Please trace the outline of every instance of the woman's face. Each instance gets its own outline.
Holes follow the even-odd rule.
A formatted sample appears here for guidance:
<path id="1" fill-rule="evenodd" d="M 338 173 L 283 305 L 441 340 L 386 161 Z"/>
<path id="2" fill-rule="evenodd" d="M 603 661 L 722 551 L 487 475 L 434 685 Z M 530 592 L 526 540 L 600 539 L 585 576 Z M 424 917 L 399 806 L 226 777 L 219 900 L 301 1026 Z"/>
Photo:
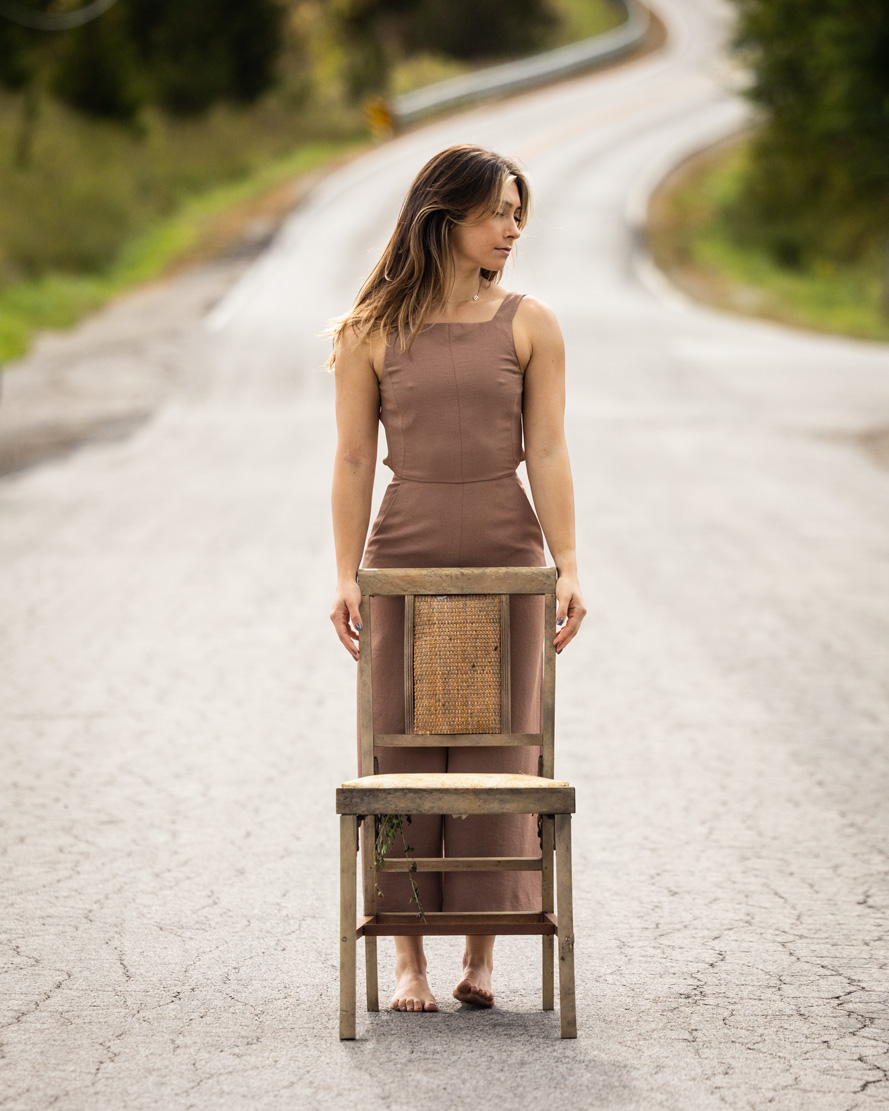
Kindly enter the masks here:
<path id="1" fill-rule="evenodd" d="M 480 223 L 468 224 L 455 224 L 451 233 L 451 242 L 455 263 L 459 269 L 461 264 L 475 268 L 496 271 L 503 269 L 515 242 L 522 234 L 517 222 L 521 219 L 520 195 L 514 180 L 507 183 L 498 212 Z"/>

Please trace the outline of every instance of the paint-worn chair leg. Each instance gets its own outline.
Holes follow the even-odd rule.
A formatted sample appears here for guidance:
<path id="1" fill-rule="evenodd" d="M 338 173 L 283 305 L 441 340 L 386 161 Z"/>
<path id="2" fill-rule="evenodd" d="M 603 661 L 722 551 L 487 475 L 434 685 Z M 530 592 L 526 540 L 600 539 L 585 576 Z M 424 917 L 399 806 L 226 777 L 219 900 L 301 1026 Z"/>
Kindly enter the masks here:
<path id="1" fill-rule="evenodd" d="M 377 949 L 377 937 L 365 936 L 366 995 L 368 1012 L 379 1012 L 378 972 Z"/>
<path id="2" fill-rule="evenodd" d="M 376 880 L 372 840 L 374 835 L 374 815 L 369 815 L 364 818 L 361 824 L 361 838 L 363 843 L 361 847 L 363 898 L 363 912 L 365 916 L 376 915 L 377 909 Z M 365 962 L 366 1004 L 368 1012 L 379 1012 L 379 1004 L 377 942 L 377 937 L 365 935 Z"/>
<path id="3" fill-rule="evenodd" d="M 562 1038 L 577 1038 L 575 981 L 572 876 L 571 843 L 571 814 L 560 814 L 555 816 L 555 845 L 557 876 L 557 902 L 559 950 L 560 1025 Z"/>
<path id="4" fill-rule="evenodd" d="M 341 815 L 340 824 L 340 949 L 339 972 L 340 977 L 339 1036 L 341 1040 L 354 1039 L 356 1031 L 356 950 L 357 888 L 357 818 L 353 815 Z"/>
<path id="5" fill-rule="evenodd" d="M 553 834 L 553 818 L 549 816 L 541 816 L 542 852 L 542 908 L 545 913 L 554 913 Z M 554 939 L 552 935 L 543 935 L 542 940 L 542 1010 L 554 1010 Z"/>

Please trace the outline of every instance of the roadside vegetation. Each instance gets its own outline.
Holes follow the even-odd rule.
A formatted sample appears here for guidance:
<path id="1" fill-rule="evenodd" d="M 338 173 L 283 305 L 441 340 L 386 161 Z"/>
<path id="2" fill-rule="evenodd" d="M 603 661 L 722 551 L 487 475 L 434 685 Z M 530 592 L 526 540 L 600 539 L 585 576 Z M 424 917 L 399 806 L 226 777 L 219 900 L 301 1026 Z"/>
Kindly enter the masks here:
<path id="1" fill-rule="evenodd" d="M 746 133 L 688 159 L 667 178 L 653 196 L 649 211 L 648 236 L 651 253 L 659 267 L 670 275 L 675 284 L 695 298 L 717 307 L 794 326 L 889 342 L 889 316 L 886 305 L 889 264 L 884 238 L 878 235 L 856 258 L 839 260 L 827 254 L 814 254 L 790 267 L 763 243 L 750 243 L 731 220 L 732 205 L 742 195 L 751 172 L 751 135 Z"/>
<path id="2" fill-rule="evenodd" d="M 393 95 L 400 95 L 421 87 L 464 74 L 481 65 L 494 64 L 527 54 L 551 49 L 607 32 L 622 23 L 623 15 L 619 7 L 604 0 L 550 0 L 546 6 L 552 17 L 552 21 L 536 31 L 531 46 L 526 45 L 503 52 L 492 52 L 492 43 L 482 43 L 482 50 L 464 58 L 445 53 L 437 45 L 434 49 L 422 48 L 406 54 L 400 52 L 391 60 L 387 79 L 389 92 Z"/>
<path id="3" fill-rule="evenodd" d="M 838 0 L 812 0 L 802 21 L 795 0 L 735 0 L 739 15 L 734 49 L 754 75 L 747 94 L 759 109 L 757 123 L 742 135 L 691 158 L 669 177 L 651 200 L 649 238 L 654 259 L 689 293 L 717 306 L 794 325 L 881 341 L 889 341 L 889 9 L 879 0 L 864 0 L 852 10 Z"/>
<path id="4" fill-rule="evenodd" d="M 258 210 L 265 221 L 279 221 L 298 197 L 301 178 L 369 143 L 362 106 L 367 96 L 390 95 L 476 67 L 548 48 L 607 30 L 621 21 L 620 11 L 607 0 L 526 0 L 519 20 L 510 6 L 489 0 L 191 0 L 125 0 L 82 27 L 55 32 L 24 27 L 0 17 L 0 362 L 23 355 L 38 329 L 68 326 L 126 288 L 227 248 Z M 46 12 L 44 0 L 18 0 L 18 7 Z M 52 9 L 73 10 L 84 5 L 62 1 Z"/>

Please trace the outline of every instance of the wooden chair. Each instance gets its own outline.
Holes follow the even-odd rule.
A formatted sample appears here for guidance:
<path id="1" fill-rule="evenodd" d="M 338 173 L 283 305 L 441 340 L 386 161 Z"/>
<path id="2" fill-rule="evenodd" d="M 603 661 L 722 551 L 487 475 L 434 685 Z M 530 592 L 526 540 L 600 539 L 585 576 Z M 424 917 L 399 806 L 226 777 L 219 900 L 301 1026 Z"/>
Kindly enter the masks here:
<path id="1" fill-rule="evenodd" d="M 575 808 L 574 788 L 553 778 L 554 734 L 556 571 L 552 568 L 471 568 L 455 569 L 362 570 L 357 574 L 362 593 L 359 674 L 361 733 L 360 778 L 344 783 L 335 793 L 341 833 L 340 1039 L 356 1038 L 356 942 L 365 937 L 367 1010 L 378 1011 L 376 937 L 390 935 L 541 934 L 543 1010 L 554 1009 L 554 937 L 558 937 L 561 1038 L 576 1038 L 570 820 Z M 539 814 L 542 856 L 500 859 L 480 857 L 386 858 L 385 869 L 414 872 L 532 870 L 542 871 L 542 904 L 536 912 L 425 912 L 425 922 L 414 913 L 383 913 L 378 911 L 373 848 L 376 816 L 387 814 L 505 814 Z M 374 748 L 430 746 L 540 745 L 539 776 L 492 774 L 374 774 Z M 512 734 L 510 722 L 509 597 L 512 593 L 544 595 L 542 733 Z M 373 732 L 370 597 L 379 595 L 405 598 L 405 733 L 385 736 Z M 358 830 L 366 822 L 363 870 L 363 917 L 356 917 Z M 436 637 L 435 624 L 445 620 L 445 635 Z M 459 636 L 460 623 L 472 636 Z"/>

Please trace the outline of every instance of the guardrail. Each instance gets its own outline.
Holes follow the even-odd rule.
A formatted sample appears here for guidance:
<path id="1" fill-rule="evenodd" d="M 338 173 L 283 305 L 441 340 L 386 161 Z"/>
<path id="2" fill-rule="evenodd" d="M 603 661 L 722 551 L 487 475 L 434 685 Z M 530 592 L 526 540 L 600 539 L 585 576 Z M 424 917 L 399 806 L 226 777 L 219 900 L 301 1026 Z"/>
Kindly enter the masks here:
<path id="1" fill-rule="evenodd" d="M 626 21 L 611 31 L 514 62 L 505 63 L 439 82 L 393 98 L 388 105 L 395 127 L 403 126 L 435 112 L 473 102 L 489 96 L 522 90 L 565 76 L 596 67 L 632 51 L 640 42 L 648 29 L 650 18 L 648 10 L 637 0 L 615 0 L 626 13 Z"/>

